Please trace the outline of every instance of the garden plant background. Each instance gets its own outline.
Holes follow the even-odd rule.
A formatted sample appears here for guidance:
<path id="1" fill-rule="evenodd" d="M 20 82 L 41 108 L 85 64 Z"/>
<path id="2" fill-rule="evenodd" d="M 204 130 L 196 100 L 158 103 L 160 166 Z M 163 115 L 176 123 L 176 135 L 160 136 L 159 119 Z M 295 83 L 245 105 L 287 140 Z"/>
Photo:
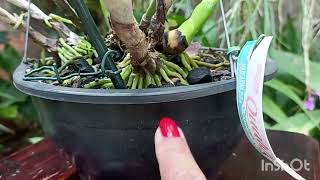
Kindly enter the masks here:
<path id="1" fill-rule="evenodd" d="M 274 39 L 269 56 L 278 62 L 279 71 L 275 79 L 265 84 L 263 105 L 265 114 L 266 126 L 270 129 L 297 132 L 320 139 L 320 0 L 224 0 L 228 27 L 232 45 L 243 45 L 247 40 L 255 39 L 261 34 L 273 35 Z M 37 115 L 29 97 L 17 91 L 13 86 L 11 76 L 15 68 L 20 62 L 23 49 L 23 33 L 19 31 L 14 31 L 0 23 L 0 153 L 0 157 L 9 153 L 30 143 L 34 143 L 41 139 L 42 134 L 37 121 Z M 218 6 L 216 12 L 197 36 L 196 40 L 206 47 L 226 47 L 226 41 L 220 11 Z M 194 6 L 200 0 L 177 0 L 171 10 L 167 22 L 174 26 L 181 24 L 191 13 Z M 86 0 L 102 33 L 106 33 L 108 29 L 107 20 L 108 11 L 101 11 L 99 0 Z M 33 0 L 32 2 L 38 5 L 47 12 L 51 11 L 60 15 L 64 15 L 52 2 L 61 0 L 47 1 Z M 143 0 L 133 0 L 136 18 L 140 19 L 148 5 L 149 1 Z M 30 42 L 29 56 L 36 58 L 40 57 L 41 48 Z M 1 0 L 0 6 L 9 7 L 5 0 Z M 20 15 L 20 10 L 14 7 L 10 8 Z"/>

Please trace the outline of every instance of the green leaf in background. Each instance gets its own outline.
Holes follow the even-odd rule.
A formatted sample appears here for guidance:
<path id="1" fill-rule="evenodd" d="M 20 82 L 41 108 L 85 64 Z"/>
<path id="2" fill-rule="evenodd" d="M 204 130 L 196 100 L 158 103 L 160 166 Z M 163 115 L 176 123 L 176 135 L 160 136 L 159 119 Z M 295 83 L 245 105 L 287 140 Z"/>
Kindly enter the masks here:
<path id="1" fill-rule="evenodd" d="M 1 118 L 8 119 L 14 119 L 17 117 L 19 104 L 21 103 L 25 103 L 27 96 L 24 94 L 18 91 L 12 84 L 8 82 L 0 81 L 0 120 Z"/>
<path id="2" fill-rule="evenodd" d="M 212 23 L 207 23 L 203 28 L 203 30 L 198 33 L 200 37 L 200 40 L 199 40 L 202 44 L 203 46 L 212 47 L 218 47 L 217 41 L 217 37 L 219 34 L 219 29 L 217 25 L 217 24 Z"/>
<path id="3" fill-rule="evenodd" d="M 292 90 L 291 90 L 289 86 L 288 86 L 283 82 L 277 79 L 274 79 L 270 81 L 265 83 L 265 85 L 274 89 L 281 93 L 285 96 L 289 98 L 299 105 L 299 106 L 303 107 L 303 102 L 297 94 Z"/>
<path id="4" fill-rule="evenodd" d="M 300 113 L 295 115 L 295 116 L 288 118 L 288 120 L 286 122 L 272 126 L 272 127 L 269 128 L 273 130 L 287 131 L 291 132 L 300 133 L 307 135 L 310 135 L 310 131 L 314 129 L 320 122 L 320 110 L 315 110 L 317 111 L 310 112 L 315 119 L 317 121 L 310 121 L 308 117 L 307 117 L 305 113 Z"/>
<path id="5" fill-rule="evenodd" d="M 9 134 L 13 134 L 11 135 L 15 134 L 14 130 L 8 128 L 1 124 L 0 125 L 0 132 L 8 133 Z"/>
<path id="6" fill-rule="evenodd" d="M 16 105 L 12 105 L 10 106 L 5 107 L 1 108 L 0 109 L 0 118 L 5 119 L 13 119 L 17 117 L 18 109 Z"/>
<path id="7" fill-rule="evenodd" d="M 314 122 L 316 122 L 316 118 L 307 110 L 304 108 L 304 104 L 302 99 L 300 99 L 300 97 L 287 85 L 283 82 L 277 79 L 274 79 L 266 83 L 265 84 L 265 85 L 281 93 L 285 96 L 287 97 L 297 104 L 301 109 L 309 118 L 311 120 Z"/>
<path id="8" fill-rule="evenodd" d="M 190 16 L 193 10 L 192 0 L 179 0 L 175 2 L 174 7 L 175 7 L 174 12 L 176 14 L 181 14 L 181 12 L 183 12 L 183 16 L 188 17 Z"/>
<path id="9" fill-rule="evenodd" d="M 27 99 L 28 96 L 22 93 L 15 88 L 13 84 L 6 82 L 0 81 L 0 119 L 2 118 L 9 119 L 13 119 L 17 118 L 17 113 L 22 114 L 24 118 L 32 120 L 37 119 L 37 115 L 31 102 L 30 98 Z"/>
<path id="10" fill-rule="evenodd" d="M 100 5 L 99 0 L 84 0 L 85 4 L 87 5 L 89 9 L 100 9 Z"/>
<path id="11" fill-rule="evenodd" d="M 139 22 L 140 22 L 144 13 L 144 12 L 137 10 L 134 9 L 133 12 L 134 16 L 138 23 Z"/>
<path id="12" fill-rule="evenodd" d="M 320 45 L 319 41 L 317 41 L 313 43 L 311 47 L 311 51 L 310 53 L 311 59 L 312 61 L 320 63 L 320 57 L 319 59 L 320 55 Z"/>
<path id="13" fill-rule="evenodd" d="M 0 83 L 0 103 L 2 102 L 1 99 L 3 99 L 9 101 L 13 103 L 24 102 L 26 100 L 27 96 L 16 89 L 13 84 L 5 83 L 0 81 L 1 85 Z"/>
<path id="14" fill-rule="evenodd" d="M 303 56 L 301 55 L 296 55 L 292 53 L 282 51 L 273 49 L 270 49 L 270 54 L 273 59 L 277 62 L 279 70 L 279 73 L 285 73 L 289 74 L 293 76 L 302 82 L 304 82 L 305 78 L 304 77 L 304 65 Z M 310 80 L 312 89 L 316 90 L 320 90 L 320 74 L 319 76 L 320 68 L 320 63 L 312 62 L 310 62 L 310 71 L 311 75 Z"/>
<path id="15" fill-rule="evenodd" d="M 264 21 L 264 33 L 267 34 L 272 34 L 271 27 L 271 23 L 272 25 L 271 20 L 272 22 L 270 15 L 270 10 L 269 10 L 271 5 L 269 1 L 262 1 L 264 2 L 263 6 L 264 10 L 264 17 L 263 15 Z"/>
<path id="16" fill-rule="evenodd" d="M 185 23 L 186 18 L 183 16 L 172 14 L 168 16 L 167 15 L 166 19 L 170 27 L 176 28 L 180 26 L 184 21 Z"/>
<path id="17" fill-rule="evenodd" d="M 279 105 L 277 105 L 275 101 L 270 98 L 272 97 L 265 95 L 263 95 L 263 110 L 266 115 L 267 115 L 279 124 L 285 123 L 286 122 L 288 118 L 286 114 L 284 112 Z"/>
<path id="18" fill-rule="evenodd" d="M 0 101 L 0 109 L 3 108 L 7 107 L 13 104 L 14 102 L 10 100 L 4 99 L 6 100 L 2 99 Z"/>
<path id="19" fill-rule="evenodd" d="M 276 76 L 277 79 L 281 81 L 286 83 L 295 93 L 301 97 L 305 97 L 305 93 L 306 93 L 305 89 L 305 85 L 304 82 L 302 82 L 296 78 L 289 74 L 279 74 L 279 72 Z"/>
<path id="20" fill-rule="evenodd" d="M 11 73 L 13 73 L 13 72 L 17 66 L 18 66 L 21 61 L 21 57 L 20 56 L 17 52 L 13 47 L 9 45 L 5 45 L 4 51 L 0 53 L 0 67 L 5 70 Z"/>
<path id="21" fill-rule="evenodd" d="M 282 33 L 280 37 L 280 42 L 286 50 L 296 54 L 298 54 L 302 52 L 301 39 L 301 34 L 299 34 L 299 30 L 298 32 L 294 23 L 296 21 L 290 17 L 288 17 L 288 18 L 282 29 Z"/>
<path id="22" fill-rule="evenodd" d="M 19 115 L 20 115 L 26 119 L 27 120 L 37 120 L 38 118 L 38 111 L 37 113 L 36 109 L 32 103 L 32 101 L 30 97 L 28 97 L 26 101 L 22 103 L 19 103 L 18 110 Z"/>

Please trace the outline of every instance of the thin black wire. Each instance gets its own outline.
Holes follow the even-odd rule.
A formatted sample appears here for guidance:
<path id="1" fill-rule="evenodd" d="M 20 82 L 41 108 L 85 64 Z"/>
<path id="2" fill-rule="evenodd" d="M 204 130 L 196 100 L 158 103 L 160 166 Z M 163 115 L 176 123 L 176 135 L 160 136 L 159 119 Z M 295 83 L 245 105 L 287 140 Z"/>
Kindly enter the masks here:
<path id="1" fill-rule="evenodd" d="M 100 58 L 102 58 L 108 50 L 106 45 L 100 33 L 99 32 L 97 27 L 88 9 L 83 0 L 67 0 L 77 13 L 83 24 L 83 27 L 88 35 L 88 36 L 96 50 Z M 111 80 L 114 85 L 116 89 L 126 89 L 126 86 L 121 76 L 117 74 L 115 74 L 115 75 L 111 77 Z M 106 65 L 108 69 L 116 72 L 118 69 L 112 59 L 107 58 Z"/>
<path id="2" fill-rule="evenodd" d="M 33 70 L 29 72 L 24 76 L 23 80 L 28 81 L 46 81 L 44 80 L 59 81 L 61 84 L 62 82 L 63 81 L 69 79 L 76 76 L 86 77 L 91 76 L 96 76 L 112 77 L 118 75 L 123 71 L 120 69 L 116 71 L 108 70 L 106 67 L 106 63 L 113 58 L 116 58 L 114 57 L 119 56 L 119 52 L 118 52 L 114 50 L 108 50 L 106 54 L 103 57 L 101 65 L 101 70 L 93 73 L 75 73 L 62 77 L 60 75 L 58 71 L 56 66 L 43 66 L 39 68 Z M 54 72 L 55 72 L 55 77 L 32 77 L 33 74 L 39 72 L 43 71 L 44 70 L 50 70 Z"/>

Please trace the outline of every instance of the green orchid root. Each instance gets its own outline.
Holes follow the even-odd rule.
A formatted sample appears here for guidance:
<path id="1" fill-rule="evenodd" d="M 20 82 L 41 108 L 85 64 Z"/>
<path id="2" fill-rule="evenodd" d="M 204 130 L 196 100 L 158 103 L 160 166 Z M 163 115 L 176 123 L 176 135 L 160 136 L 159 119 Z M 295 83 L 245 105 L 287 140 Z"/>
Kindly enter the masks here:
<path id="1" fill-rule="evenodd" d="M 182 85 L 188 85 L 187 78 L 188 74 L 192 69 L 200 67 L 206 67 L 210 69 L 215 70 L 223 68 L 228 65 L 223 61 L 217 64 L 212 64 L 205 62 L 198 56 L 194 57 L 190 57 L 187 53 L 184 52 L 179 55 L 181 59 L 183 67 L 181 67 L 174 63 L 167 60 L 165 56 L 161 56 L 162 65 L 158 72 L 152 73 L 146 71 L 143 73 L 139 72 L 135 72 L 130 62 L 130 56 L 128 53 L 125 57 L 122 62 L 118 63 L 117 67 L 122 69 L 121 76 L 125 82 L 128 89 L 141 89 L 153 87 L 160 87 L 167 84 L 171 85 L 175 85 L 178 79 Z M 110 79 L 106 79 L 99 81 L 93 81 L 83 87 L 87 88 L 102 88 L 113 89 L 113 87 Z"/>
<path id="2" fill-rule="evenodd" d="M 138 89 L 167 86 L 182 85 L 188 85 L 187 78 L 189 72 L 198 67 L 206 67 L 212 70 L 222 69 L 230 64 L 226 61 L 219 61 L 215 64 L 208 63 L 203 57 L 191 57 L 184 52 L 196 34 L 203 26 L 213 12 L 218 0 L 202 0 L 195 8 L 190 18 L 186 21 L 177 29 L 163 33 L 162 27 L 153 26 L 148 23 L 156 18 L 159 22 L 163 23 L 166 12 L 173 0 L 152 0 L 152 1 L 139 27 L 132 13 L 123 14 L 124 10 L 131 11 L 132 5 L 126 0 L 99 0 L 101 4 L 108 1 L 110 14 L 110 22 L 112 23 L 115 34 L 119 38 L 119 42 L 123 43 L 124 48 L 120 48 L 123 52 L 127 54 L 123 60 L 117 64 L 118 69 L 122 70 L 120 74 L 128 89 Z M 113 89 L 114 87 L 110 78 L 106 77 L 106 72 L 101 70 L 101 64 L 93 62 L 98 56 L 93 46 L 83 37 L 76 35 L 76 38 L 69 40 L 73 33 L 69 29 L 65 32 L 56 25 L 73 24 L 72 21 L 56 15 L 51 14 L 43 20 L 49 25 L 56 27 L 56 31 L 60 32 L 62 38 L 56 41 L 57 48 L 53 51 L 57 54 L 58 58 L 47 59 L 44 52 L 40 60 L 38 69 L 43 66 L 50 65 L 50 69 L 41 69 L 36 72 L 37 76 L 31 76 L 28 78 L 38 78 L 49 83 L 55 83 L 59 82 L 61 86 L 80 86 L 87 89 L 98 89 L 100 88 Z M 80 58 L 85 59 L 94 70 L 89 73 L 75 73 L 69 74 L 68 70 L 73 64 L 77 63 Z M 170 61 L 172 56 L 179 56 L 181 60 L 180 66 Z M 117 8 L 112 8 L 112 5 L 117 5 Z M 23 21 L 23 16 L 21 16 L 19 21 Z M 107 10 L 103 13 L 107 16 Z M 216 60 L 215 56 L 210 58 Z M 22 24 L 17 21 L 17 25 Z M 46 80 L 42 77 L 48 77 Z M 148 29 L 148 33 L 144 32 Z"/>
<path id="3" fill-rule="evenodd" d="M 76 59 L 80 58 L 81 57 L 87 57 L 86 61 L 90 64 L 91 66 L 93 62 L 92 57 L 95 51 L 90 43 L 84 38 L 80 38 L 79 43 L 78 41 L 77 45 L 70 45 L 65 42 L 64 39 L 60 38 L 59 41 L 59 46 L 57 50 L 58 55 L 61 61 L 61 66 L 59 69 L 61 70 L 71 63 Z"/>
<path id="4" fill-rule="evenodd" d="M 161 66 L 158 71 L 152 73 L 147 71 L 139 72 L 135 72 L 133 67 L 131 64 L 131 57 L 128 53 L 121 62 L 116 65 L 121 71 L 121 76 L 129 89 L 140 89 L 154 87 L 160 87 L 168 84 L 174 86 L 179 79 L 181 85 L 188 85 L 187 78 L 189 72 L 195 68 L 202 67 L 206 67 L 213 70 L 223 69 L 224 67 L 229 65 L 226 59 L 221 55 L 202 54 L 201 56 L 190 57 L 187 53 L 184 52 L 179 55 L 182 63 L 182 67 L 170 61 L 165 55 L 161 55 Z M 85 58 L 88 64 L 92 65 L 93 63 L 92 57 L 94 53 L 94 50 L 89 42 L 82 38 L 81 38 L 77 45 L 68 45 L 63 39 L 59 39 L 59 43 L 58 54 L 61 60 L 61 66 L 56 70 L 59 74 L 70 65 L 75 63 L 80 58 Z M 111 78 L 103 78 L 94 80 L 84 85 L 83 88 L 90 89 L 97 89 L 101 88 L 110 89 L 115 89 L 110 79 Z M 56 75 L 54 69 L 50 69 L 39 67 L 39 75 L 47 77 L 55 77 Z M 77 80 L 80 76 L 72 76 L 72 78 L 64 79 L 61 85 L 66 86 L 71 86 L 73 82 Z M 220 63 L 216 64 L 206 63 L 203 58 L 219 59 Z M 41 60 L 41 64 L 45 65 L 47 61 L 52 59 L 46 58 L 44 53 L 42 53 Z"/>
<path id="5" fill-rule="evenodd" d="M 191 57 L 186 53 L 184 52 L 179 55 L 181 59 L 183 67 L 181 67 L 174 63 L 169 61 L 163 54 L 161 57 L 162 65 L 158 72 L 152 74 L 148 72 L 144 74 L 138 73 L 133 72 L 133 69 L 130 63 L 130 55 L 128 54 L 121 63 L 118 64 L 117 68 L 122 68 L 123 72 L 121 75 L 127 84 L 128 89 L 140 89 L 152 87 L 157 86 L 155 87 L 160 87 L 167 84 L 175 85 L 174 79 L 176 80 L 178 79 L 182 85 L 188 85 L 188 82 L 186 80 L 189 72 L 194 69 L 200 67 L 206 67 L 212 70 L 218 70 L 222 69 L 227 66 L 229 66 L 226 59 L 221 56 L 220 59 L 220 63 L 216 64 L 206 63 L 200 56 Z M 216 59 L 209 54 L 205 54 L 204 57 L 207 56 Z"/>
<path id="6" fill-rule="evenodd" d="M 166 60 L 165 57 L 161 58 L 162 63 L 161 67 L 157 72 L 151 73 L 147 71 L 146 71 L 142 73 L 134 72 L 132 66 L 130 62 L 130 55 L 128 54 L 124 59 L 124 60 L 117 65 L 117 67 L 122 69 L 122 71 L 121 75 L 124 80 L 127 84 L 128 89 L 140 89 L 152 87 L 160 87 L 166 84 L 170 84 L 173 85 L 175 84 L 174 79 L 180 81 L 182 85 L 188 85 L 188 83 L 186 79 L 188 73 L 183 70 L 184 69 L 175 64 L 171 62 Z"/>
<path id="7" fill-rule="evenodd" d="M 175 55 L 182 53 L 188 46 L 198 31 L 200 31 L 204 24 L 208 19 L 213 12 L 218 0 L 202 0 L 195 8 L 190 18 L 187 20 L 178 28 L 165 33 L 163 37 L 162 44 L 162 48 L 163 46 L 164 53 Z"/>
<path id="8" fill-rule="evenodd" d="M 90 43 L 83 37 L 81 37 L 78 42 L 77 45 L 71 45 L 66 42 L 62 37 L 58 41 L 58 47 L 56 51 L 56 52 L 60 60 L 59 65 L 57 69 L 57 73 L 59 73 L 59 74 L 70 65 L 74 63 L 80 58 L 85 58 L 89 65 L 93 65 L 93 56 L 95 51 Z M 57 64 L 57 60 L 56 62 L 53 58 L 46 58 L 46 55 L 44 51 L 41 53 L 41 57 L 39 61 L 33 68 L 39 72 L 37 72 L 37 76 L 42 77 L 47 77 L 52 78 L 56 76 L 56 72 L 55 72 L 53 67 L 58 65 Z M 72 79 L 64 80 L 61 85 L 65 86 L 69 86 L 71 82 L 72 82 L 76 79 L 74 78 Z M 97 86 L 98 85 L 92 84 L 88 84 L 90 85 L 85 86 L 85 88 L 93 88 Z M 42 67 L 46 67 L 51 65 L 52 69 L 43 69 L 42 71 Z"/>

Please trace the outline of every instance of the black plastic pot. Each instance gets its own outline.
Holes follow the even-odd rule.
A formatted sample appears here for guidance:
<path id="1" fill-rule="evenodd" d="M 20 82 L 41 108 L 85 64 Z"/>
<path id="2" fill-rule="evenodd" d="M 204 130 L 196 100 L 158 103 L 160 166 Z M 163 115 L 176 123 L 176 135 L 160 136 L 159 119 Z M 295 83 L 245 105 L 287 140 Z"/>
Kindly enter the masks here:
<path id="1" fill-rule="evenodd" d="M 42 126 L 47 136 L 53 139 L 55 143 L 63 148 L 76 164 L 77 168 L 81 174 L 91 175 L 96 179 L 160 179 L 154 151 L 154 133 L 161 117 L 166 116 L 172 117 L 184 131 L 194 156 L 203 171 L 209 179 L 214 178 L 223 161 L 227 158 L 243 133 L 237 113 L 235 90 L 235 80 L 230 80 L 206 84 L 177 87 L 136 90 L 97 90 L 77 89 L 60 87 L 37 82 L 27 82 L 22 80 L 27 66 L 22 63 L 14 73 L 14 81 L 17 88 L 23 92 L 32 96 L 40 116 Z M 266 80 L 270 80 L 278 68 L 274 62 L 268 61 L 266 69 Z"/>

